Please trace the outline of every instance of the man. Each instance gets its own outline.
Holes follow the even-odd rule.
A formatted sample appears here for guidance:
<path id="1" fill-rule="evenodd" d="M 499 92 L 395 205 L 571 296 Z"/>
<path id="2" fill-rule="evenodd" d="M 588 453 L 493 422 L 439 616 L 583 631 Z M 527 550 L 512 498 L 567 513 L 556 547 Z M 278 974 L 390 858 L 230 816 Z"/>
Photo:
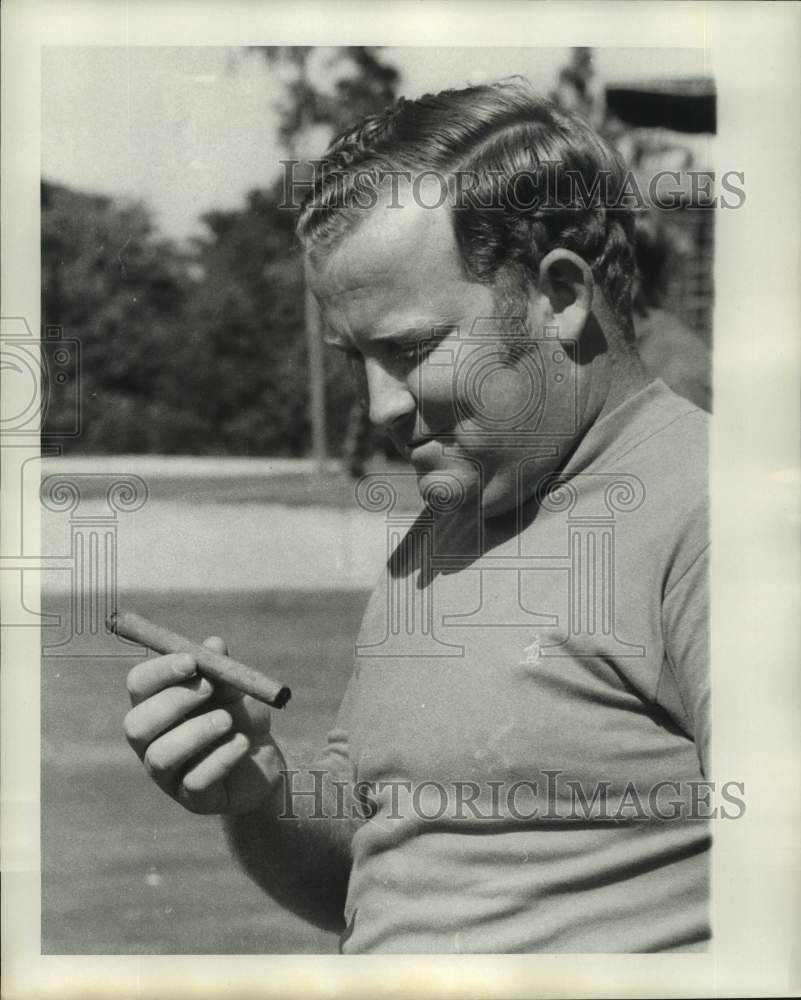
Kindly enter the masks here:
<path id="1" fill-rule="evenodd" d="M 356 646 L 355 670 L 324 753 L 313 767 L 290 760 L 271 736 L 267 708 L 197 677 L 191 655 L 161 656 L 132 669 L 127 737 L 158 785 L 192 812 L 224 814 L 231 847 L 247 871 L 276 900 L 320 926 L 338 930 L 346 953 L 393 952 L 669 951 L 703 949 L 707 940 L 708 812 L 700 808 L 708 742 L 705 467 L 706 417 L 696 407 L 645 376 L 632 342 L 633 221 L 619 197 L 623 178 L 619 158 L 582 122 L 512 83 L 428 96 L 369 119 L 339 138 L 301 213 L 299 231 L 329 340 L 351 356 L 368 395 L 371 420 L 385 427 L 413 467 L 425 509 L 407 532 L 392 517 L 392 483 L 365 482 L 361 497 L 375 508 L 384 497 L 393 550 L 367 609 Z"/>
<path id="2" fill-rule="evenodd" d="M 638 353 L 647 372 L 659 378 L 677 394 L 690 400 L 709 413 L 712 407 L 711 353 L 698 334 L 692 332 L 676 315 L 663 307 L 672 246 L 668 231 L 652 215 L 638 218 L 636 230 L 636 277 L 633 295 L 633 310 Z"/>

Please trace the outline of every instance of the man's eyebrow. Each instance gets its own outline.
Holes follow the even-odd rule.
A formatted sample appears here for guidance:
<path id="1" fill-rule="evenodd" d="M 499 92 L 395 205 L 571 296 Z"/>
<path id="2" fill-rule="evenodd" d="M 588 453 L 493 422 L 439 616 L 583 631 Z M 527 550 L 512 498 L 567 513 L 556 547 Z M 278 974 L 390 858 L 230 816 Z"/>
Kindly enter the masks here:
<path id="1" fill-rule="evenodd" d="M 398 329 L 394 329 L 384 334 L 380 334 L 371 339 L 378 341 L 389 341 L 409 339 L 435 335 L 446 330 L 450 330 L 462 324 L 456 320 L 440 320 L 438 321 L 426 321 Z"/>
<path id="2" fill-rule="evenodd" d="M 374 342 L 383 343 L 410 340 L 421 340 L 461 326 L 459 321 L 452 321 L 444 320 L 435 322 L 431 321 L 426 321 L 397 329 L 393 329 L 370 338 Z M 351 340 L 328 329 L 323 332 L 323 340 L 326 345 L 346 351 L 353 351 L 358 350 Z"/>

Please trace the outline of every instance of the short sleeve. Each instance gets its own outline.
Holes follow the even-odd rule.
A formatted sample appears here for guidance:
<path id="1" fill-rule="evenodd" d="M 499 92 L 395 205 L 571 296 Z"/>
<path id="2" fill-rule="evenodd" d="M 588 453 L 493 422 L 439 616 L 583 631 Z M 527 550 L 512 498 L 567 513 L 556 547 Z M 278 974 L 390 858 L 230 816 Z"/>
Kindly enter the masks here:
<path id="1" fill-rule="evenodd" d="M 332 728 L 328 733 L 325 746 L 315 766 L 327 770 L 336 780 L 346 780 L 352 785 L 355 781 L 355 771 L 350 750 L 350 737 L 358 674 L 354 671 L 349 681 Z"/>
<path id="2" fill-rule="evenodd" d="M 664 597 L 662 613 L 665 657 L 656 698 L 670 709 L 695 742 L 703 776 L 709 777 L 710 710 L 709 633 L 709 549 L 707 545 L 696 557 Z"/>

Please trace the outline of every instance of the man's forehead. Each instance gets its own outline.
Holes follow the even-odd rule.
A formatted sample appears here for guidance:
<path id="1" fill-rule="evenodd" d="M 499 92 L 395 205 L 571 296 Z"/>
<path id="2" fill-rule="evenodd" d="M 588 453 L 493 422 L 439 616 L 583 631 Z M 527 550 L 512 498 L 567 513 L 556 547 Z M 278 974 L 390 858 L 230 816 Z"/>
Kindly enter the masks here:
<path id="1" fill-rule="evenodd" d="M 463 280 L 458 250 L 453 232 L 449 206 L 428 208 L 409 198 L 401 201 L 400 207 L 391 207 L 391 198 L 385 197 L 373 208 L 366 210 L 354 229 L 344 237 L 340 244 L 322 258 L 313 268 L 312 285 L 321 298 L 388 283 L 396 287 L 412 287 L 422 282 Z"/>

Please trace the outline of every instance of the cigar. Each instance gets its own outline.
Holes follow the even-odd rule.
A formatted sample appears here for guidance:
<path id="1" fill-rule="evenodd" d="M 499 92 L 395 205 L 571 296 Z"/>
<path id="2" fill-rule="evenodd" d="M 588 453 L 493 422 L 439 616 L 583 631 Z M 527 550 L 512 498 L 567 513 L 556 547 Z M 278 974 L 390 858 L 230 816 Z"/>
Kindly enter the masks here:
<path id="1" fill-rule="evenodd" d="M 282 708 L 292 696 L 289 688 L 269 678 L 255 669 L 205 647 L 131 612 L 114 611 L 106 620 L 106 629 L 111 632 L 163 654 L 184 652 L 191 653 L 196 659 L 199 673 L 214 681 L 224 682 L 241 691 L 276 708 Z"/>

